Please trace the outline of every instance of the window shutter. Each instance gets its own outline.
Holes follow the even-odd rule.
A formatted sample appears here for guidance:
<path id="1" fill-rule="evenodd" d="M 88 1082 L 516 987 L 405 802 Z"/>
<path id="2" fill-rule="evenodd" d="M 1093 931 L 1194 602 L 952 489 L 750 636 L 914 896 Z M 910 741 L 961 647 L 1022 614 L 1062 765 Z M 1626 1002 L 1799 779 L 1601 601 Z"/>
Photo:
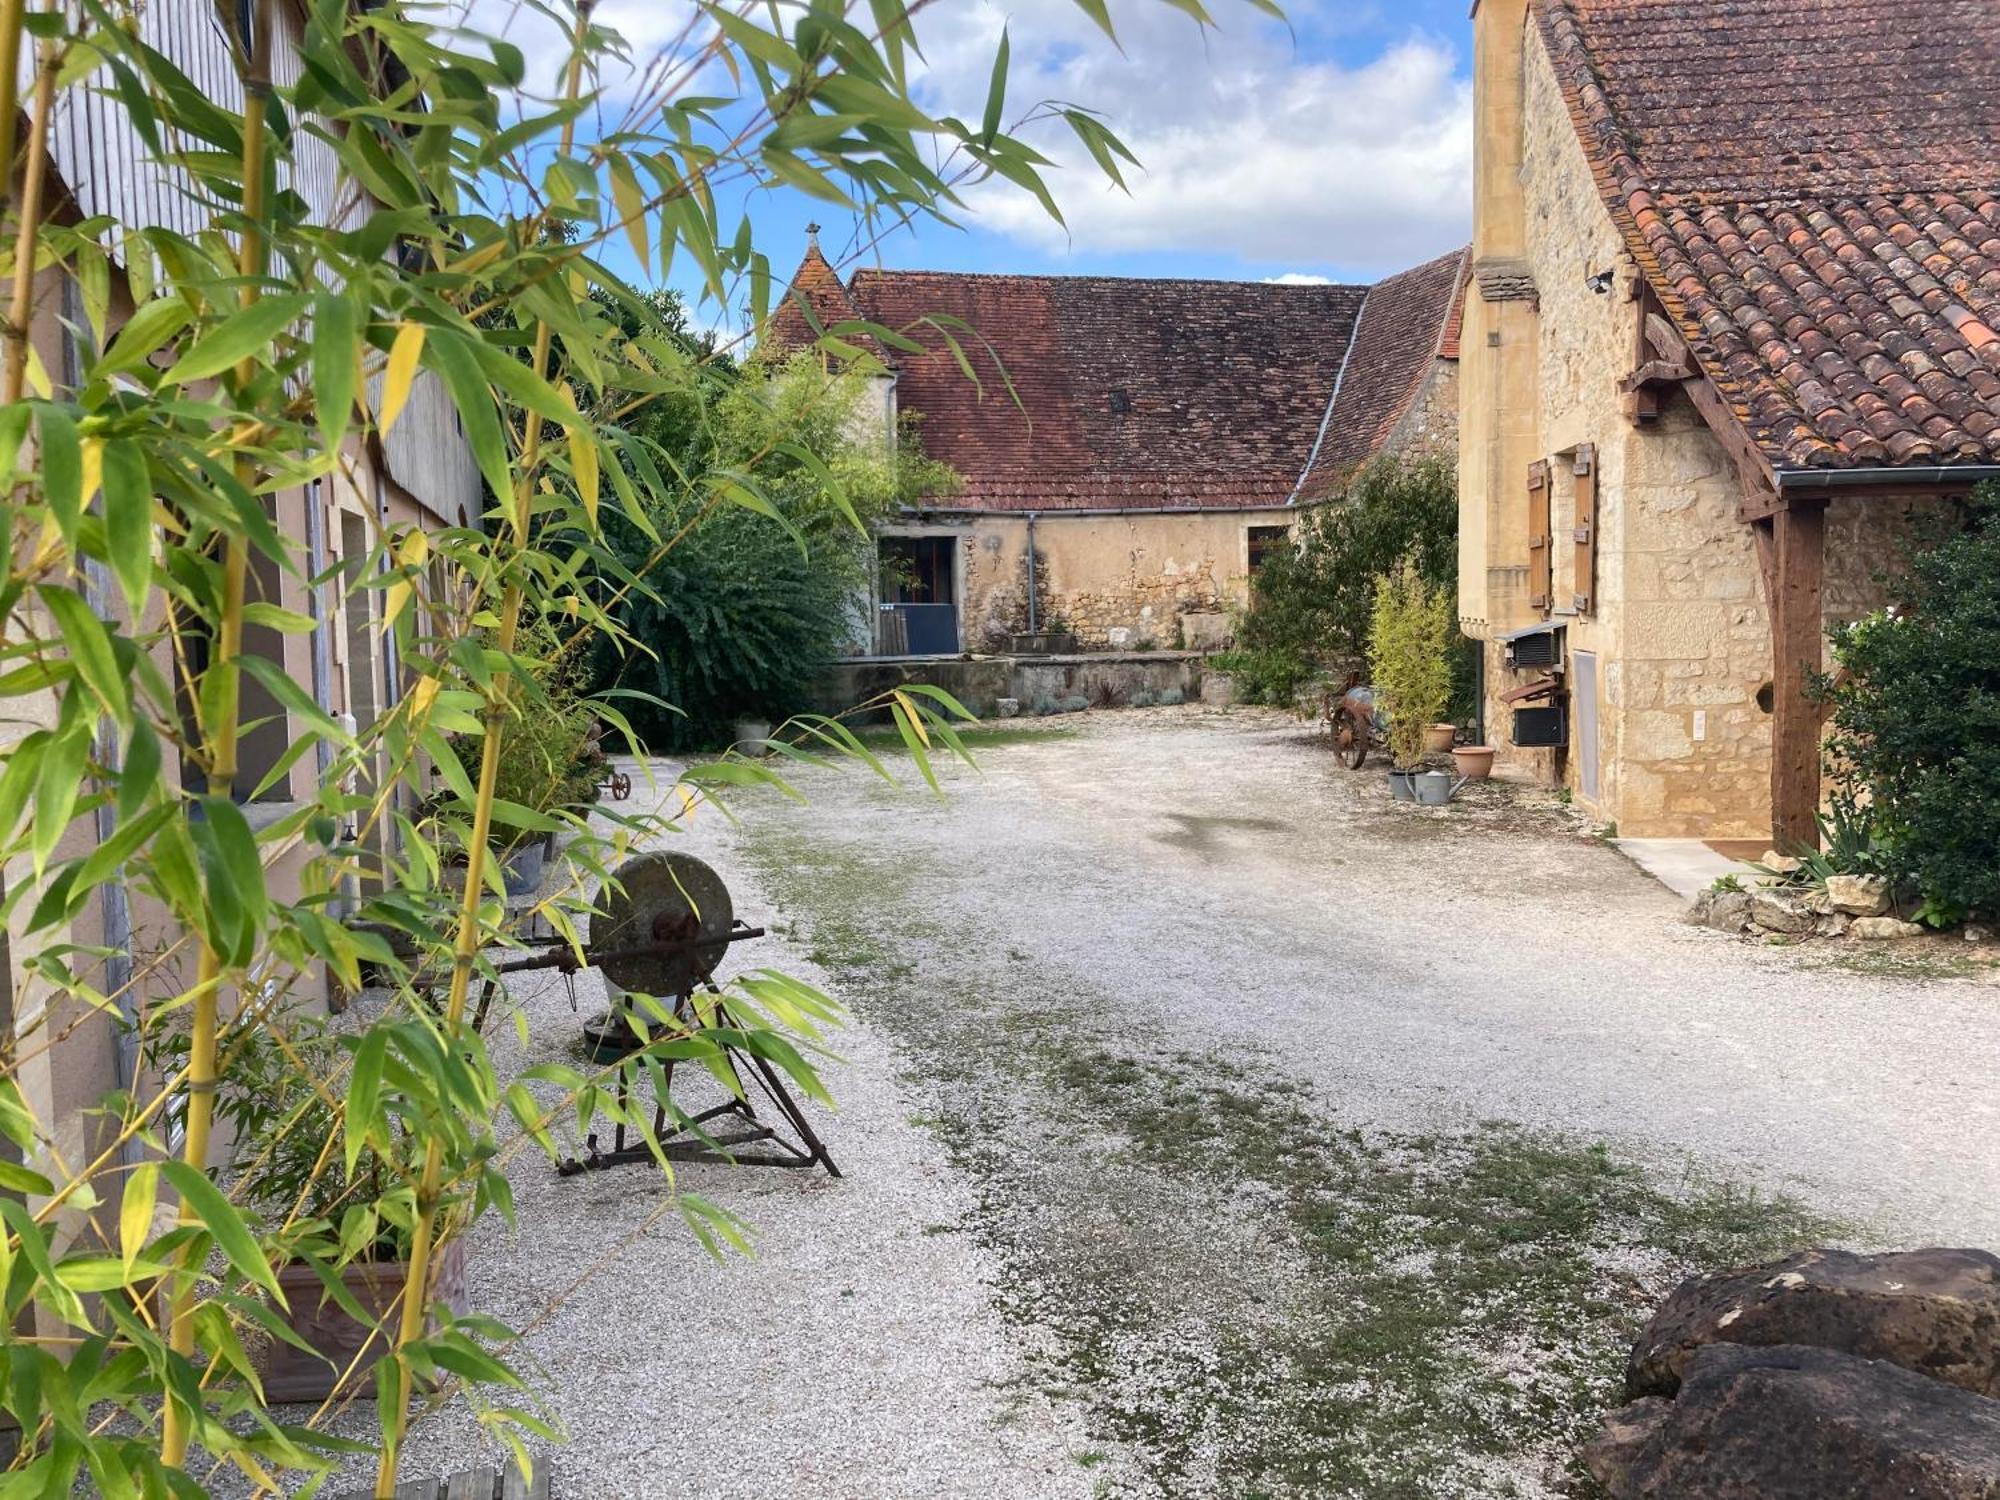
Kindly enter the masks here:
<path id="1" fill-rule="evenodd" d="M 1530 557 L 1529 568 L 1530 600 L 1532 608 L 1548 613 L 1553 594 L 1550 473 L 1548 462 L 1538 461 L 1530 466 L 1528 479 L 1529 497 L 1529 515 L 1528 524 Z"/>
<path id="2" fill-rule="evenodd" d="M 1578 614 L 1593 614 L 1595 607 L 1595 577 L 1598 487 L 1595 445 L 1585 444 L 1576 449 L 1573 468 L 1575 479 L 1574 502 L 1575 526 L 1573 531 L 1575 592 L 1574 607 Z"/>

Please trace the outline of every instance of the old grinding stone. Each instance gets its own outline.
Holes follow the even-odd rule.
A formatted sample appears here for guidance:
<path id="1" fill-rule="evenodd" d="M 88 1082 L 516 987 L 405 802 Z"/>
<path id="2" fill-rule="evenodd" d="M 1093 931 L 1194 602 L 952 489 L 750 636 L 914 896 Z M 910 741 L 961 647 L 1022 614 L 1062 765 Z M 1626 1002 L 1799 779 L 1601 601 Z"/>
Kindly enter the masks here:
<path id="1" fill-rule="evenodd" d="M 734 918 L 732 899 L 721 877 L 704 862 L 684 852 L 661 850 L 638 855 L 619 868 L 616 884 L 600 889 L 590 940 L 591 953 L 614 955 L 598 962 L 607 979 L 626 991 L 668 998 L 689 993 L 715 970 L 726 950 Z M 690 945 L 663 952 L 617 956 L 618 951 L 677 941 L 687 941 Z"/>

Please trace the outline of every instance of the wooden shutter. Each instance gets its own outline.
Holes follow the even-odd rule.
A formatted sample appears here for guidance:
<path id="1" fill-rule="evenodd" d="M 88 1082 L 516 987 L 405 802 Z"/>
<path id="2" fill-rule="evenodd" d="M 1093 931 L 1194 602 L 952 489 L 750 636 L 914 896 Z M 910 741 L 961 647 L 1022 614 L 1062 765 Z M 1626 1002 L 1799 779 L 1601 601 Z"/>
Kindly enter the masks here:
<path id="1" fill-rule="evenodd" d="M 1553 595 L 1550 472 L 1548 462 L 1538 461 L 1530 466 L 1528 479 L 1529 497 L 1528 529 L 1530 554 L 1529 569 L 1530 602 L 1532 607 L 1548 613 Z"/>
<path id="2" fill-rule="evenodd" d="M 1574 608 L 1578 614 L 1591 614 L 1595 607 L 1595 574 L 1598 496 L 1596 456 L 1594 445 L 1584 444 L 1576 450 L 1573 467 L 1575 478 L 1574 501 L 1574 575 L 1575 585 Z"/>

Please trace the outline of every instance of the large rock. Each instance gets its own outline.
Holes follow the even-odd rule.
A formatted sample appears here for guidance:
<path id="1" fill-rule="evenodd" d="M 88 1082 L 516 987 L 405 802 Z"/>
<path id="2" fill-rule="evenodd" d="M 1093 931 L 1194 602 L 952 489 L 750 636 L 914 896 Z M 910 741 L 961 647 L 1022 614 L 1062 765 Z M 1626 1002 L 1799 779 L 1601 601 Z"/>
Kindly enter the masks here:
<path id="1" fill-rule="evenodd" d="M 1861 917 L 1879 916 L 1888 911 L 1891 898 L 1890 886 L 1887 878 L 1877 875 L 1833 875 L 1826 881 L 1826 893 L 1834 911 Z"/>
<path id="2" fill-rule="evenodd" d="M 1926 930 L 1922 925 L 1887 916 L 1858 918 L 1849 927 L 1849 934 L 1855 938 L 1878 941 L 1902 940 L 1923 936 Z"/>
<path id="3" fill-rule="evenodd" d="M 1759 890 L 1751 894 L 1749 912 L 1752 921 L 1773 932 L 1792 934 L 1806 933 L 1813 929 L 1817 917 L 1799 899 L 1780 890 Z"/>
<path id="4" fill-rule="evenodd" d="M 1677 1401 L 1648 1398 L 1614 1415 L 1585 1452 L 1586 1464 L 1615 1500 L 1983 1500 L 2000 1500 L 2000 1402 L 1879 1362 L 1795 1344 L 1757 1349 L 1715 1344 L 1700 1350 L 1690 1366 Z"/>
<path id="5" fill-rule="evenodd" d="M 1663 1304 L 1635 1346 L 1627 1366 L 1627 1396 L 1673 1395 L 1689 1364 L 1701 1347 L 1721 1343 L 1753 1346 L 1810 1345 L 1889 1363 L 1987 1396 L 2000 1397 L 2000 1258 L 1979 1249 L 1929 1249 L 1874 1256 L 1824 1249 L 1805 1251 L 1763 1266 L 1729 1271 L 1684 1282 Z"/>
<path id="6" fill-rule="evenodd" d="M 1709 889 L 1700 892 L 1684 919 L 1690 925 L 1710 927 L 1727 933 L 1741 933 L 1750 921 L 1750 896 L 1741 890 Z"/>

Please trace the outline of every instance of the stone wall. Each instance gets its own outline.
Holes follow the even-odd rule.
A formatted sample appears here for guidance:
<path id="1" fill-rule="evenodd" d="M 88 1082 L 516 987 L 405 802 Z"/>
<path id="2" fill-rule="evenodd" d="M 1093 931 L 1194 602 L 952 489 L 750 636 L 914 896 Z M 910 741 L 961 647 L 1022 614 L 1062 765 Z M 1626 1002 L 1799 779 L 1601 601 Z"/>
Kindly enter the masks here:
<path id="1" fill-rule="evenodd" d="M 1632 365 L 1635 309 L 1624 288 L 1635 269 L 1597 190 L 1544 49 L 1532 35 L 1526 48 L 1523 194 L 1530 268 L 1539 301 L 1534 327 L 1534 453 L 1552 464 L 1553 620 L 1566 627 L 1569 652 L 1597 654 L 1597 794 L 1584 789 L 1582 730 L 1588 705 L 1571 704 L 1571 745 L 1566 752 L 1514 750 L 1508 743 L 1510 711 L 1497 704 L 1498 693 L 1526 679 L 1503 670 L 1498 647 L 1488 647 L 1487 736 L 1516 771 L 1569 785 L 1588 810 L 1629 836 L 1758 837 L 1768 832 L 1770 719 L 1771 640 L 1753 530 L 1736 516 L 1740 481 L 1725 451 L 1684 397 L 1675 396 L 1656 423 L 1641 430 L 1624 417 L 1618 383 Z M 1463 561 L 1483 570 L 1488 601 L 1506 597 L 1529 563 L 1525 462 L 1495 463 L 1505 405 L 1469 385 L 1509 368 L 1473 341 L 1480 322 L 1468 308 L 1463 448 L 1481 453 L 1462 492 L 1462 515 L 1474 519 L 1480 553 Z M 1835 503 L 1829 510 L 1826 600 L 1828 622 L 1853 618 L 1883 602 L 1874 574 L 1894 557 L 1906 505 L 1869 498 Z M 1571 459 L 1584 443 L 1596 446 L 1599 501 L 1595 608 L 1575 614 L 1575 481 Z M 1526 622 L 1495 604 L 1492 618 L 1466 622 L 1483 635 Z M 1610 292 L 1593 291 L 1590 278 L 1613 272 Z"/>
<path id="2" fill-rule="evenodd" d="M 1179 693 L 1190 702 L 1199 696 L 1204 670 L 1199 655 L 1177 652 L 1131 653 L 1109 652 L 1070 656 L 872 659 L 840 662 L 819 683 L 815 706 L 821 712 L 839 714 L 895 688 L 917 683 L 941 687 L 981 719 L 994 717 L 1001 699 L 1013 699 L 1024 713 L 1032 713 L 1038 703 L 1084 696 L 1093 707 L 1127 705 L 1135 694 Z"/>
<path id="3" fill-rule="evenodd" d="M 1058 621 L 1087 646 L 1112 649 L 1176 649 L 1184 643 L 1178 617 L 1188 613 L 1211 614 L 1248 602 L 1248 537 L 1251 526 L 1289 526 L 1292 513 L 1282 509 L 1214 512 L 1135 512 L 1105 516 L 1040 515 L 1033 528 L 1038 568 L 1038 622 L 1045 630 Z M 961 600 L 962 637 L 969 650 L 986 649 L 1027 626 L 1027 518 L 1017 514 L 990 514 L 971 519 L 964 528 Z"/>

